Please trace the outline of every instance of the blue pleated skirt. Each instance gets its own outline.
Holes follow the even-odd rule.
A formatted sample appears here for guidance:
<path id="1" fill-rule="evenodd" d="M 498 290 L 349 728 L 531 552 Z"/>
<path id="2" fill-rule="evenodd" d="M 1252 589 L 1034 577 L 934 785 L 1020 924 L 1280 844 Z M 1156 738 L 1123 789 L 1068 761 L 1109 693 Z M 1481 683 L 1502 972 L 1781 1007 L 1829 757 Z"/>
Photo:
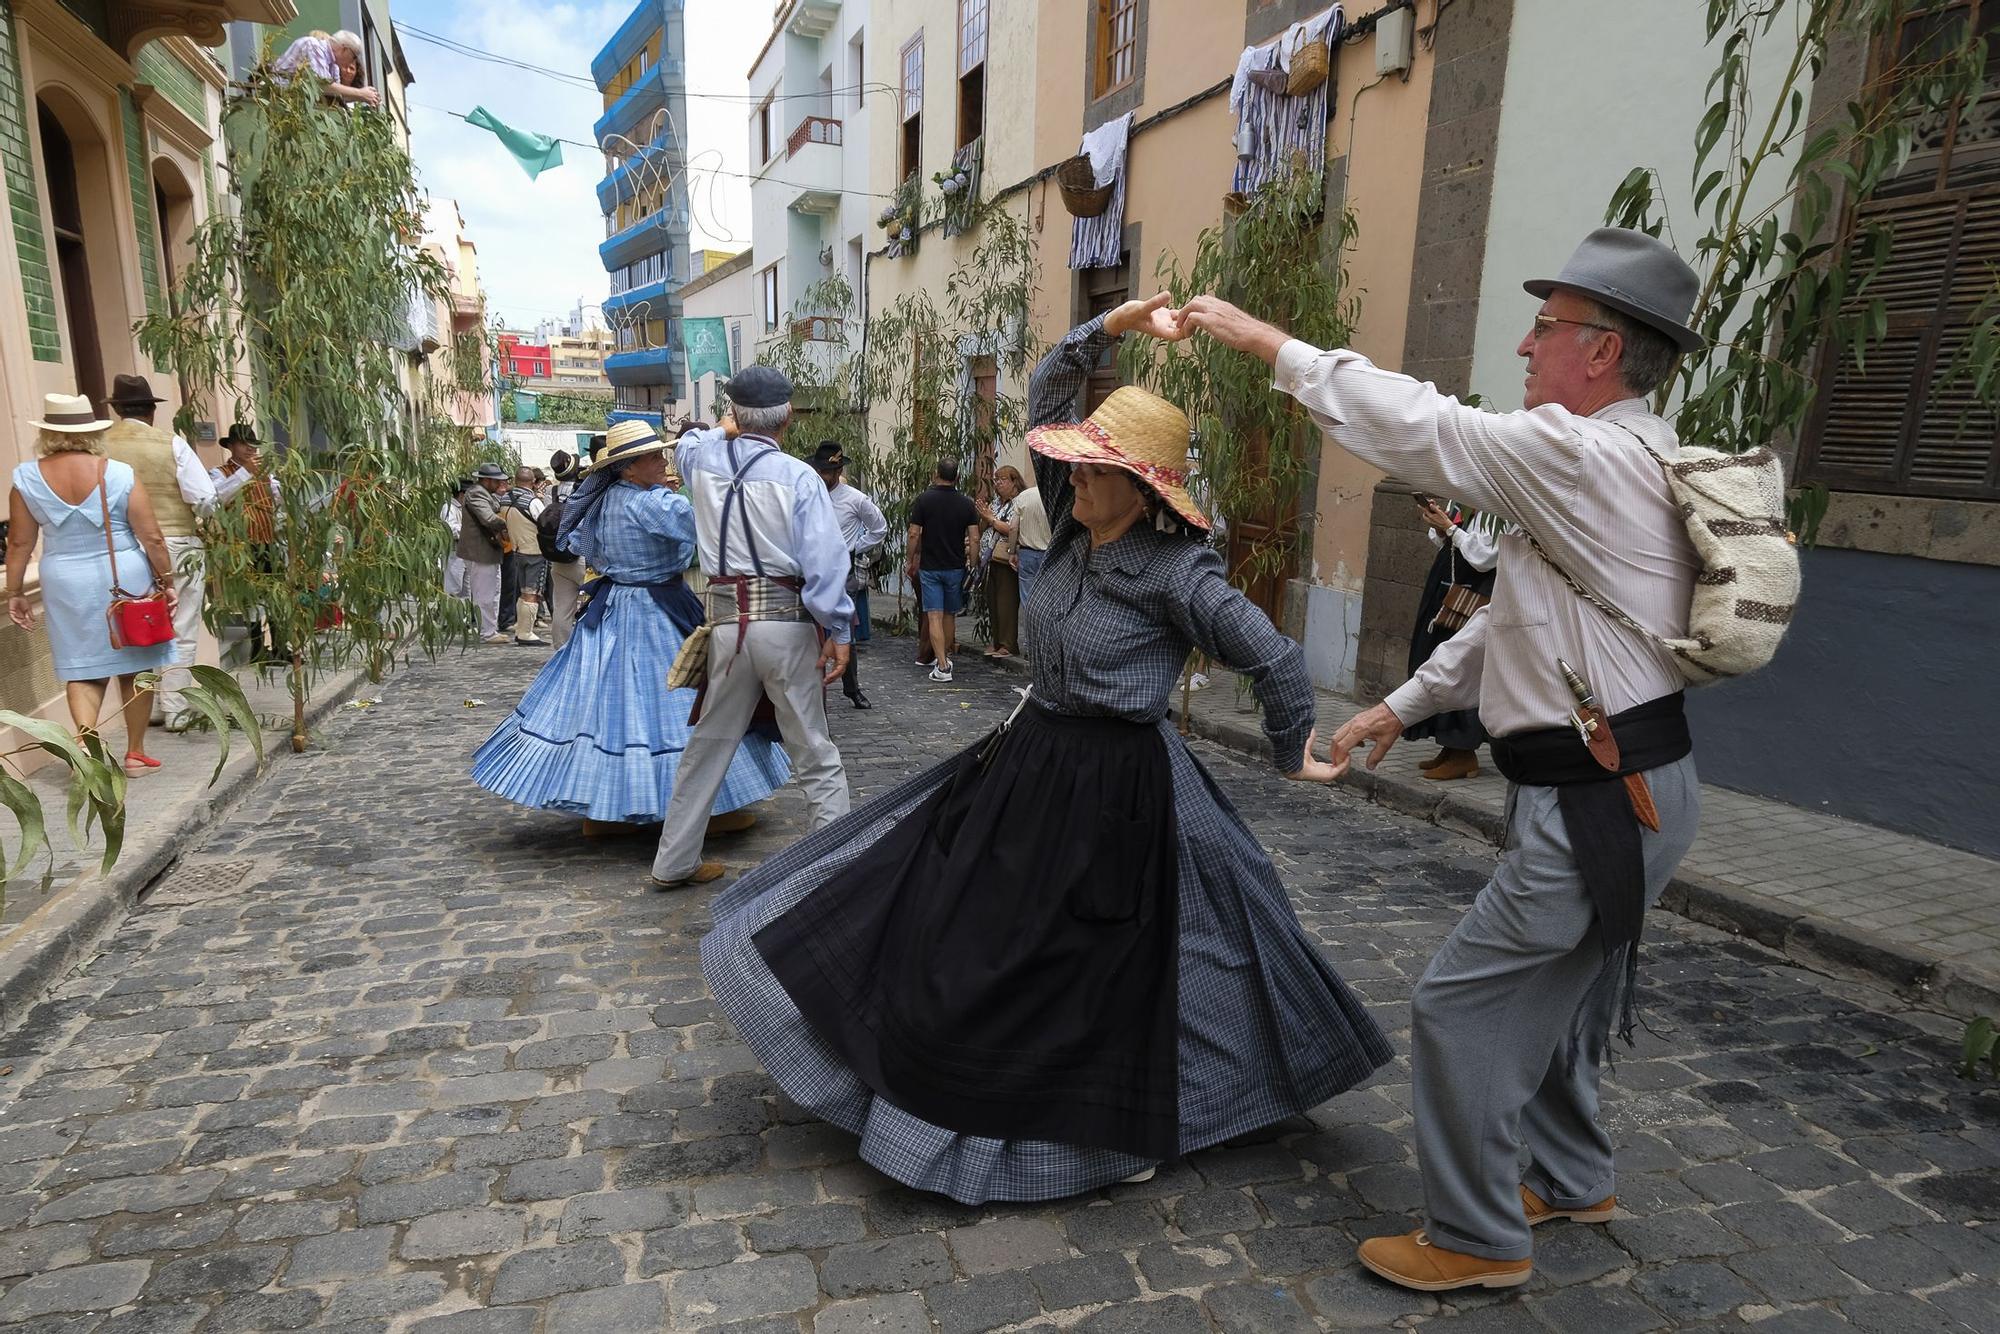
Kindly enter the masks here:
<path id="1" fill-rule="evenodd" d="M 671 797 L 676 770 L 691 730 L 688 718 L 696 692 L 665 689 L 664 680 L 684 637 L 644 587 L 609 584 L 601 595 L 608 600 L 601 619 L 578 624 L 567 643 L 556 651 L 513 712 L 475 752 L 471 777 L 481 786 L 518 804 L 606 821 L 660 822 Z M 764 799 L 790 778 L 789 761 L 780 744 L 747 735 L 735 752 L 712 811 L 725 814 Z"/>

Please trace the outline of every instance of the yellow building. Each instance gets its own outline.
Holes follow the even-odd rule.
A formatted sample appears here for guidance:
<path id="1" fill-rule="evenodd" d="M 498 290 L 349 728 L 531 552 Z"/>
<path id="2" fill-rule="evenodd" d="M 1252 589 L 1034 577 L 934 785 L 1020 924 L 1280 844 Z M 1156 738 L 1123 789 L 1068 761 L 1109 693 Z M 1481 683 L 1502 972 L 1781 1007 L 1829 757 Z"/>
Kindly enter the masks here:
<path id="1" fill-rule="evenodd" d="M 162 311 L 195 229 L 217 207 L 221 146 L 218 120 L 225 73 L 211 53 L 231 19 L 284 24 L 296 13 L 291 0 L 117 0 L 73 8 L 51 0 L 0 0 L 0 176 L 4 176 L 8 207 L 0 211 L 0 462 L 6 475 L 34 453 L 34 421 L 48 392 L 83 392 L 100 405 L 116 373 L 139 372 L 163 395 L 162 421 L 182 406 L 180 385 L 141 352 L 131 329 L 148 312 Z M 60 695 L 44 636 L 0 626 L 0 707 L 58 717 Z M 212 413 L 196 405 L 208 422 L 196 431 L 198 447 L 215 439 Z M 40 593 L 32 568 L 25 583 L 32 599 Z"/>

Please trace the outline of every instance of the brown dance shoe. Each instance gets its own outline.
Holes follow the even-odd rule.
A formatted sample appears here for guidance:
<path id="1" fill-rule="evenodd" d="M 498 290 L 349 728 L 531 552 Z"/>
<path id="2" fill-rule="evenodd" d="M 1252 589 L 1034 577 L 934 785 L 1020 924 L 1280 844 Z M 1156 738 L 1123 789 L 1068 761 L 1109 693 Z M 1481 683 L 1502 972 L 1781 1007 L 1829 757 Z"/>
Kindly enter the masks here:
<path id="1" fill-rule="evenodd" d="M 1531 1227 L 1557 1219 L 1565 1219 L 1588 1223 L 1602 1223 L 1611 1219 L 1616 1211 L 1616 1195 L 1610 1196 L 1595 1204 L 1580 1208 L 1562 1208 L 1549 1203 L 1523 1184 L 1521 1194 L 1525 1218 Z"/>
<path id="2" fill-rule="evenodd" d="M 1475 752 L 1468 750 L 1453 750 L 1445 757 L 1440 757 L 1438 763 L 1422 773 L 1425 780 L 1448 781 L 1477 776 L 1480 771 Z"/>
<path id="3" fill-rule="evenodd" d="M 674 890 L 709 883 L 722 877 L 725 873 L 725 868 L 721 863 L 704 861 L 686 876 L 671 880 L 663 880 L 657 877 L 649 877 L 654 888 L 662 890 Z"/>
<path id="4" fill-rule="evenodd" d="M 707 835 L 729 834 L 745 831 L 753 827 L 757 822 L 757 817 L 754 812 L 747 810 L 738 810 L 711 817 L 706 827 Z"/>
<path id="5" fill-rule="evenodd" d="M 1526 1283 L 1532 1275 L 1532 1259 L 1493 1260 L 1451 1251 L 1435 1245 L 1421 1228 L 1407 1235 L 1371 1238 L 1361 1243 L 1357 1253 L 1362 1264 L 1375 1274 L 1404 1287 L 1428 1293 L 1469 1287 L 1506 1288 Z"/>

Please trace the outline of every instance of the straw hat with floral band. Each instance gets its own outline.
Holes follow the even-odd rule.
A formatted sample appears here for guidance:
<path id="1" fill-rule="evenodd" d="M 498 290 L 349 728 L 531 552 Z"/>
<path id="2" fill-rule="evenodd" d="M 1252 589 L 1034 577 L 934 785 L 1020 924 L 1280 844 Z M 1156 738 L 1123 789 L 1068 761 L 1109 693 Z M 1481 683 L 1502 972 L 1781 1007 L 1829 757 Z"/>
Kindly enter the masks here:
<path id="1" fill-rule="evenodd" d="M 1174 405 L 1142 389 L 1127 386 L 1116 389 L 1084 422 L 1044 426 L 1030 431 L 1026 439 L 1031 451 L 1062 462 L 1094 464 L 1130 472 L 1185 521 L 1206 531 L 1212 526 L 1188 491 L 1190 429 L 1185 415 Z"/>

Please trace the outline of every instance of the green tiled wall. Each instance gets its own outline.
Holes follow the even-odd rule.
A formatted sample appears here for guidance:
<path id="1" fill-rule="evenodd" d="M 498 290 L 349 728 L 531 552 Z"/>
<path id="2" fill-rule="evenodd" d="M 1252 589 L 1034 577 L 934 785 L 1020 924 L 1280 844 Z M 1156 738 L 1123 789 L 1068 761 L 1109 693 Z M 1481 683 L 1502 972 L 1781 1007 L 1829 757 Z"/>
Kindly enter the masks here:
<path id="1" fill-rule="evenodd" d="M 11 0 L 0 0 L 0 166 L 20 264 L 30 345 L 36 361 L 61 361 L 61 352 L 47 238 L 42 229 L 38 191 L 31 150 L 15 20 Z"/>
<path id="2" fill-rule="evenodd" d="M 128 173 L 133 200 L 137 244 L 148 311 L 154 314 L 164 314 L 166 310 L 158 251 L 158 228 L 155 220 L 154 193 L 139 115 L 129 88 L 120 88 L 120 95 Z"/>
<path id="3" fill-rule="evenodd" d="M 159 42 L 155 41 L 147 44 L 140 52 L 135 65 L 140 80 L 159 90 L 179 109 L 199 125 L 206 126 L 206 100 L 201 82 Z"/>

